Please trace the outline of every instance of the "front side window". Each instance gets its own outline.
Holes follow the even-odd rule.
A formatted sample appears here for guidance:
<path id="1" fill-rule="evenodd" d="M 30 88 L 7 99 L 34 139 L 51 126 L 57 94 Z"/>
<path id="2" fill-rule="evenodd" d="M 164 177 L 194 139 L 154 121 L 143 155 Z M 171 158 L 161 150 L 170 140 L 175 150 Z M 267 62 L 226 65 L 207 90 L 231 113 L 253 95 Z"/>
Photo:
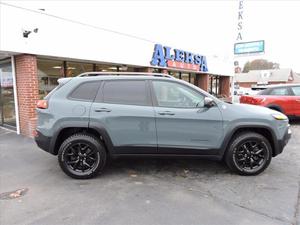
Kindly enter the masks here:
<path id="1" fill-rule="evenodd" d="M 155 94 L 157 100 L 158 106 L 163 107 L 187 108 L 191 108 L 202 107 L 204 106 L 204 96 L 201 94 L 183 85 L 173 82 L 157 81 L 153 81 L 153 85 Z"/>
<path id="2" fill-rule="evenodd" d="M 300 96 L 300 86 L 294 86 L 296 87 L 291 87 L 292 91 L 293 91 L 295 96 Z"/>
<path id="3" fill-rule="evenodd" d="M 275 89 L 271 90 L 270 95 L 285 96 L 289 95 L 288 90 L 287 88 L 273 88 Z"/>
<path id="4" fill-rule="evenodd" d="M 106 81 L 103 88 L 103 101 L 106 103 L 120 104 L 135 105 L 148 105 L 147 96 L 147 92 L 146 85 L 145 81 L 131 80 L 133 81 L 123 80 L 125 81 L 118 80 L 120 81 Z"/>

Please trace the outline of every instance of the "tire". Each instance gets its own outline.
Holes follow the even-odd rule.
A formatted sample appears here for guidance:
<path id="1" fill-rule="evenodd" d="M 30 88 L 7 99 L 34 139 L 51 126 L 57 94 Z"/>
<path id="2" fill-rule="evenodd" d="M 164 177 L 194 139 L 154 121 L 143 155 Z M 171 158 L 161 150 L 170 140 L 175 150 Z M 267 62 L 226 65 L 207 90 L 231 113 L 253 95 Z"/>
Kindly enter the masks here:
<path id="1" fill-rule="evenodd" d="M 257 133 L 253 132 L 244 132 L 235 136 L 229 145 L 225 157 L 225 161 L 227 165 L 232 171 L 242 175 L 248 176 L 260 174 L 262 172 L 268 167 L 271 161 L 272 155 L 272 148 L 268 140 L 263 136 Z"/>
<path id="2" fill-rule="evenodd" d="M 62 143 L 58 152 L 58 158 L 59 164 L 64 173 L 73 178 L 78 179 L 86 179 L 94 177 L 103 170 L 106 162 L 106 152 L 105 148 L 101 142 L 97 138 L 89 134 L 79 133 L 73 135 L 69 137 Z"/>

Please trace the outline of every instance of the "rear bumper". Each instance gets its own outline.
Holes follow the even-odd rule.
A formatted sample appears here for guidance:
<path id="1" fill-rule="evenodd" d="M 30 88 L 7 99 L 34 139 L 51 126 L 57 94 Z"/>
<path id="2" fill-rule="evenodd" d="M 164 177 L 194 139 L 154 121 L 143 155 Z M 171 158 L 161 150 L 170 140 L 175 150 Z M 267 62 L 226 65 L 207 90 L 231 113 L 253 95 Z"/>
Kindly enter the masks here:
<path id="1" fill-rule="evenodd" d="M 50 150 L 50 147 L 51 137 L 48 137 L 42 134 L 42 133 L 37 130 L 36 129 L 35 141 L 39 148 L 40 148 L 45 151 L 50 153 L 53 154 Z"/>
<path id="2" fill-rule="evenodd" d="M 275 156 L 281 153 L 288 142 L 290 140 L 292 132 L 291 131 L 290 127 L 289 126 L 285 133 L 282 139 L 278 140 L 277 143 L 277 148 L 274 155 Z"/>

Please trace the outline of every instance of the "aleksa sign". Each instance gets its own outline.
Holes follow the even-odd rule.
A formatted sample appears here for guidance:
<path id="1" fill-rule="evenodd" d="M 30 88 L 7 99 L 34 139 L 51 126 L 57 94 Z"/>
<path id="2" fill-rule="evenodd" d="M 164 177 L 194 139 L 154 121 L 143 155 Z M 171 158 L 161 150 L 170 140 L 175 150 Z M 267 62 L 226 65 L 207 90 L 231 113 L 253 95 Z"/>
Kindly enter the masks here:
<path id="1" fill-rule="evenodd" d="M 198 54 L 194 54 L 190 52 L 184 51 L 177 49 L 171 49 L 171 47 L 169 47 L 163 46 L 159 44 L 155 44 L 153 56 L 151 61 L 151 65 L 156 66 L 167 67 L 171 67 L 180 69 L 198 71 L 207 72 L 208 70 L 207 64 L 206 57 Z"/>

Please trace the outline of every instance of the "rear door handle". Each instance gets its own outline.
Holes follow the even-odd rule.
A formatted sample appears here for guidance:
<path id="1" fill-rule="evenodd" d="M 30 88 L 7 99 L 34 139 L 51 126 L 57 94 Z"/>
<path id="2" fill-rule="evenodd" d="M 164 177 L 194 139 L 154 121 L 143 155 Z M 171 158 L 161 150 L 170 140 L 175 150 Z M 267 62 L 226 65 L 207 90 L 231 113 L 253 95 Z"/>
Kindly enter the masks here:
<path id="1" fill-rule="evenodd" d="M 175 115 L 175 113 L 168 111 L 164 111 L 162 112 L 158 112 L 159 115 Z"/>
<path id="2" fill-rule="evenodd" d="M 110 112 L 113 110 L 106 108 L 98 108 L 93 111 L 97 112 Z"/>
<path id="3" fill-rule="evenodd" d="M 300 99 L 296 99 L 297 102 L 300 102 Z"/>

